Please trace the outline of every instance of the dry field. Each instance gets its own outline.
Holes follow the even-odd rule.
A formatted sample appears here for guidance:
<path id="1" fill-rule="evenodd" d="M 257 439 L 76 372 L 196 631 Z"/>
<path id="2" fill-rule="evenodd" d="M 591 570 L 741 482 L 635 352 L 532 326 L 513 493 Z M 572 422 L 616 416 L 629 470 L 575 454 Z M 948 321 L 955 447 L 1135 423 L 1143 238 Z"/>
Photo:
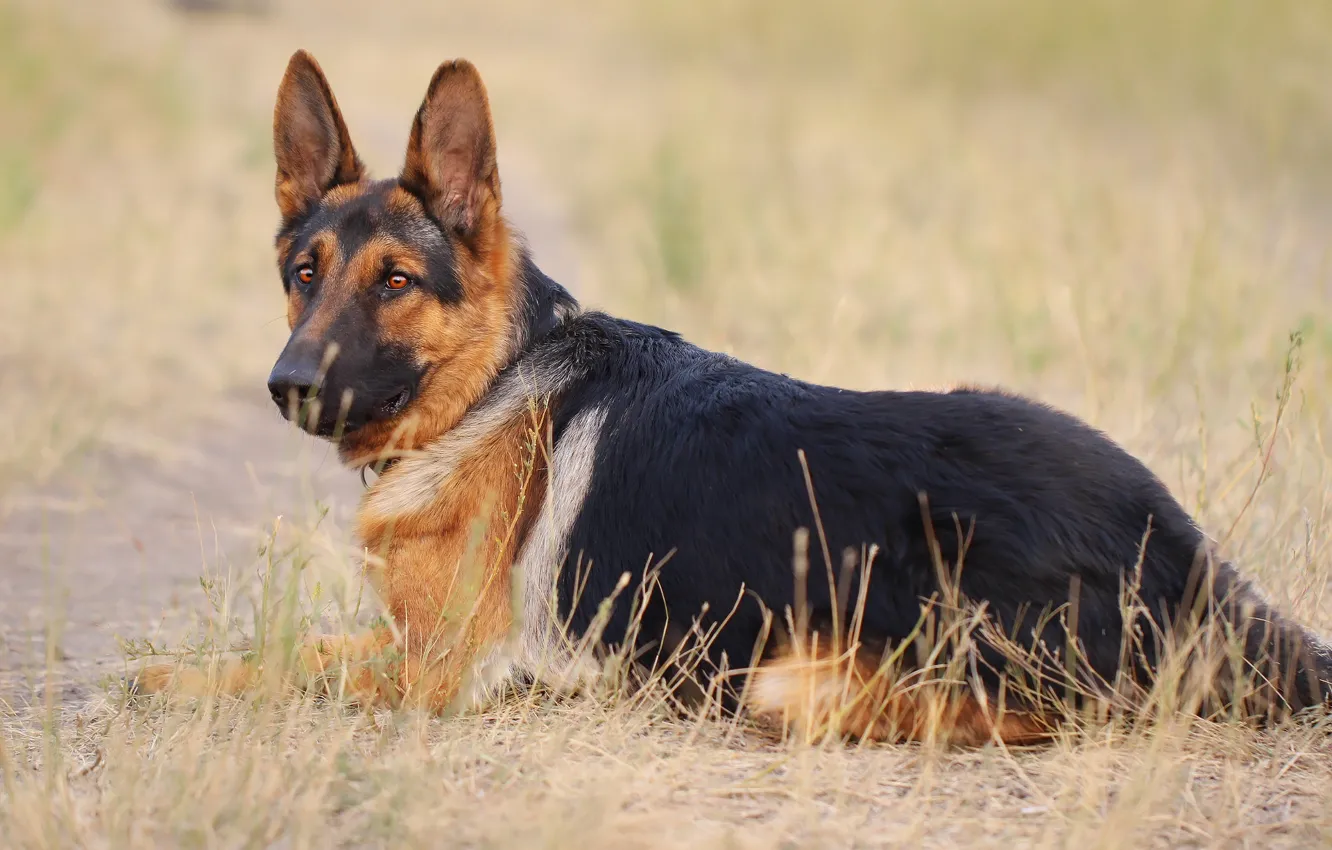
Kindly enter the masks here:
<path id="1" fill-rule="evenodd" d="M 1138 725 L 1082 725 L 1048 748 L 962 751 L 775 740 L 740 721 L 672 713 L 658 694 L 606 690 L 568 701 L 524 693 L 481 715 L 440 718 L 358 711 L 280 691 L 224 702 L 125 702 L 113 680 L 139 654 L 279 646 L 302 626 L 373 616 L 345 519 L 359 484 L 255 400 L 286 331 L 269 242 L 275 225 L 268 123 L 275 86 L 290 51 L 307 46 L 321 59 L 371 169 L 386 174 L 399 163 L 411 115 L 437 62 L 460 54 L 478 62 L 494 101 L 510 216 L 586 303 L 683 331 L 697 342 L 806 379 L 864 388 L 988 382 L 1027 392 L 1084 416 L 1144 458 L 1269 594 L 1310 624 L 1332 632 L 1332 448 L 1332 93 L 1332 6 L 1312 0 L 970 0 L 966 3 L 751 0 L 657 4 L 487 2 L 257 0 L 241 11 L 184 11 L 163 0 L 0 0 L 0 847 L 481 847 L 1308 846 L 1332 843 L 1332 722 L 1259 731 L 1174 716 Z"/>

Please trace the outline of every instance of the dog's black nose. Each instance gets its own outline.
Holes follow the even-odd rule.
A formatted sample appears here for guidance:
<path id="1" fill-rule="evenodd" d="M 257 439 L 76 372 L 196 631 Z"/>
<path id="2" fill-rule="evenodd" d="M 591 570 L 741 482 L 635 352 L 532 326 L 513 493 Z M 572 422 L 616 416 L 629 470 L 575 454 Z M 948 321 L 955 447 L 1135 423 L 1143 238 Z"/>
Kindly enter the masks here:
<path id="1" fill-rule="evenodd" d="M 293 404 L 297 405 L 310 398 L 317 389 L 317 368 L 300 362 L 294 363 L 285 363 L 280 359 L 269 378 L 268 385 L 273 401 L 285 411 Z"/>
<path id="2" fill-rule="evenodd" d="M 285 407 L 291 404 L 299 404 L 310 396 L 314 381 L 308 381 L 296 379 L 279 378 L 270 380 L 268 384 L 273 401 L 280 406 Z"/>

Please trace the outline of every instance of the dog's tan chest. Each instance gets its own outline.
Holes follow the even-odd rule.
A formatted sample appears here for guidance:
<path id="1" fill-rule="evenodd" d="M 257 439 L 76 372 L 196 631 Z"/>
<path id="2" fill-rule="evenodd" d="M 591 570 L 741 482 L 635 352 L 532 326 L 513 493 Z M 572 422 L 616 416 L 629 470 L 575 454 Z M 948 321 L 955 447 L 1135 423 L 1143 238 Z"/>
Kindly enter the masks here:
<path id="1" fill-rule="evenodd" d="M 367 553 L 372 577 L 410 652 L 413 644 L 427 655 L 477 653 L 504 640 L 513 622 L 510 569 L 544 492 L 545 468 L 536 439 L 544 417 L 524 414 L 499 422 L 465 424 L 420 455 L 403 459 L 376 482 L 364 498 L 358 517 L 358 531 Z"/>

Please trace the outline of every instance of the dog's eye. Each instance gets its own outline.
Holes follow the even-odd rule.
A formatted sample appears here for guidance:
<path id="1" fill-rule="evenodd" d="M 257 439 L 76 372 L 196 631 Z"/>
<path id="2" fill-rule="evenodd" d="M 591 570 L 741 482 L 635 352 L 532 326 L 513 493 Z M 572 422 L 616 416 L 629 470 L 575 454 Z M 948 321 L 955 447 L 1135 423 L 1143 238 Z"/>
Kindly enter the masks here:
<path id="1" fill-rule="evenodd" d="M 303 286 L 308 286 L 313 280 L 315 276 L 313 268 L 308 265 L 303 265 L 297 269 L 295 276 L 298 283 Z"/>
<path id="2" fill-rule="evenodd" d="M 401 273 L 394 273 L 386 280 L 385 285 L 387 289 L 394 291 L 400 291 L 409 287 L 412 282 L 411 278 Z"/>

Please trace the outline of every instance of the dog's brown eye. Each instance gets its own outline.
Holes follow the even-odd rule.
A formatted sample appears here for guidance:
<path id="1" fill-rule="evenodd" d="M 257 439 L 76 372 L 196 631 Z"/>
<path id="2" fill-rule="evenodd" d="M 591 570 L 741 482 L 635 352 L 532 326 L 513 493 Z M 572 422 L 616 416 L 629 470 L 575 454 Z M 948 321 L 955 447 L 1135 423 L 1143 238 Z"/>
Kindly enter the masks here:
<path id="1" fill-rule="evenodd" d="M 307 265 L 299 268 L 296 273 L 297 280 L 303 285 L 307 285 L 311 283 L 315 277 L 313 268 Z"/>
<path id="2" fill-rule="evenodd" d="M 389 277 L 385 284 L 388 289 L 398 291 L 405 289 L 410 285 L 411 281 L 406 275 L 395 273 Z"/>

